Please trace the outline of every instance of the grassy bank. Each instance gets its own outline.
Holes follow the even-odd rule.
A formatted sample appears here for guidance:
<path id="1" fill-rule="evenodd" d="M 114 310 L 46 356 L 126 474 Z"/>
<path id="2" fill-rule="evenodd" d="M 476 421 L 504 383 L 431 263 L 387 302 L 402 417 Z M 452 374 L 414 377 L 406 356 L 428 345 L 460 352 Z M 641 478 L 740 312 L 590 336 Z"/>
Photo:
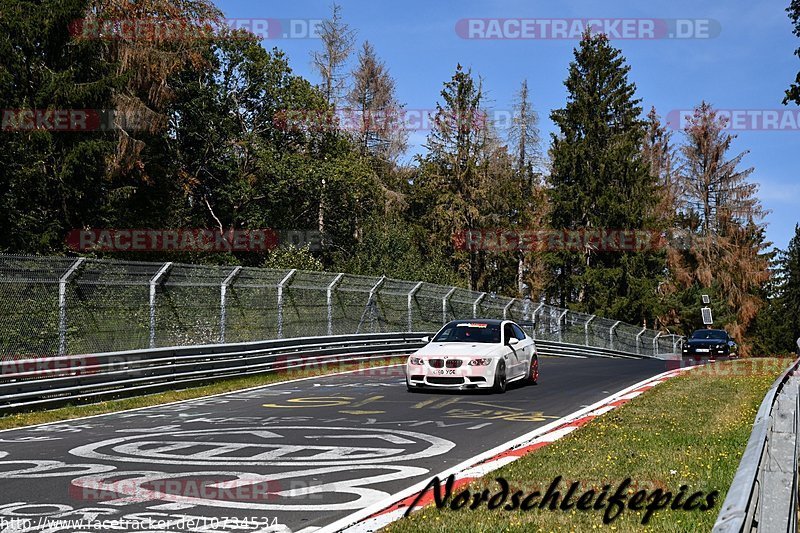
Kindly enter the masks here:
<path id="1" fill-rule="evenodd" d="M 563 476 L 558 486 L 562 503 L 571 483 L 580 482 L 571 502 L 573 506 L 582 494 L 595 489 L 594 503 L 605 485 L 612 495 L 627 477 L 632 483 L 622 492 L 628 499 L 643 489 L 650 496 L 660 489 L 662 499 L 671 491 L 673 497 L 665 509 L 653 512 L 647 524 L 642 523 L 652 500 L 645 501 L 641 511 L 626 509 L 607 526 L 603 521 L 605 509 L 593 510 L 561 509 L 539 508 L 542 496 L 528 501 L 534 508 L 526 511 L 502 509 L 513 502 L 510 496 L 504 504 L 491 511 L 485 501 L 475 510 L 469 510 L 473 498 L 460 510 L 428 508 L 392 525 L 385 530 L 391 533 L 436 532 L 565 531 L 588 531 L 592 530 L 682 532 L 710 531 L 722 504 L 746 445 L 757 410 L 771 384 L 791 360 L 785 359 L 768 359 L 755 362 L 745 360 L 721 363 L 692 371 L 658 386 L 623 406 L 595 420 L 572 434 L 477 481 L 468 487 L 472 495 L 488 489 L 489 498 L 500 492 L 500 485 L 494 478 L 504 478 L 510 485 L 509 495 L 522 490 L 521 500 L 536 490 L 544 495 L 557 476 Z M 685 484 L 683 506 L 693 493 L 702 491 L 702 496 L 692 502 L 707 505 L 706 496 L 718 490 L 713 507 L 707 510 L 671 510 L 671 505 Z M 448 506 L 462 490 L 454 490 Z"/>
<path id="2" fill-rule="evenodd" d="M 255 376 L 222 380 L 200 386 L 140 396 L 81 405 L 70 405 L 55 409 L 7 415 L 0 418 L 0 430 L 66 420 L 83 417 L 157 405 L 235 391 L 295 379 L 344 371 L 372 368 L 380 366 L 402 363 L 406 357 L 394 357 L 351 363 L 333 363 L 325 365 L 313 365 L 308 369 L 304 369 L 276 372 Z"/>

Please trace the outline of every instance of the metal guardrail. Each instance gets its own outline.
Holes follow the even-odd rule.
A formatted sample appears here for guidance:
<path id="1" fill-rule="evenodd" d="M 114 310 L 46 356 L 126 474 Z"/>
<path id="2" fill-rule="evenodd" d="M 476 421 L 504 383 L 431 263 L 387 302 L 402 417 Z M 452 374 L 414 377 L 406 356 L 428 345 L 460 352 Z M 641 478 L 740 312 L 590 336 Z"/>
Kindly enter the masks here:
<path id="1" fill-rule="evenodd" d="M 288 371 L 338 363 L 353 363 L 391 356 L 407 354 L 423 346 L 422 337 L 430 333 L 417 333 L 364 334 L 327 337 L 311 337 L 232 344 L 221 344 L 150 349 L 77 356 L 65 356 L 20 360 L 4 363 L 0 379 L 0 414 L 38 407 L 51 407 L 72 402 L 134 395 L 184 387 L 226 378 L 240 377 L 279 371 Z"/>
<path id="2" fill-rule="evenodd" d="M 75 402 L 92 401 L 185 387 L 221 379 L 311 368 L 338 363 L 353 363 L 391 356 L 405 355 L 424 346 L 423 337 L 433 333 L 419 332 L 415 333 L 389 333 L 296 338 L 233 344 L 218 344 L 137 350 L 86 355 L 15 360 L 3 363 L 0 375 L 0 414 L 40 407 L 52 407 Z M 647 357 L 623 352 L 545 341 L 536 341 L 539 354 L 553 356 L 576 355 L 588 357 Z"/>
<path id="3" fill-rule="evenodd" d="M 800 420 L 800 376 L 797 372 L 800 362 L 800 357 L 774 383 L 766 395 L 757 413 L 752 432 L 732 484 L 713 528 L 713 533 L 790 532 L 797 532 L 798 498 L 798 427 Z"/>
<path id="4" fill-rule="evenodd" d="M 581 345 L 545 341 L 539 340 L 536 343 L 538 355 L 551 356 L 603 357 L 612 358 L 628 358 L 632 359 L 643 358 L 653 359 L 658 357 L 651 355 L 637 354 L 614 350 L 599 348 L 588 347 Z"/>

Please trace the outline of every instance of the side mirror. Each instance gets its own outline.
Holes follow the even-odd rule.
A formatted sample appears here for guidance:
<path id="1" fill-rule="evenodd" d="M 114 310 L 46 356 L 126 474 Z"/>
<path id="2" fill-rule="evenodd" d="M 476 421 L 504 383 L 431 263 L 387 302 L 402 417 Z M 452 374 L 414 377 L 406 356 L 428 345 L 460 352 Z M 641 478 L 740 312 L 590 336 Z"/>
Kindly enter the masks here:
<path id="1" fill-rule="evenodd" d="M 421 339 L 421 342 L 428 343 L 429 343 L 431 339 L 430 338 L 429 336 L 426 336 Z"/>
<path id="2" fill-rule="evenodd" d="M 519 339 L 513 337 L 509 339 L 508 344 L 513 346 L 519 344 Z"/>

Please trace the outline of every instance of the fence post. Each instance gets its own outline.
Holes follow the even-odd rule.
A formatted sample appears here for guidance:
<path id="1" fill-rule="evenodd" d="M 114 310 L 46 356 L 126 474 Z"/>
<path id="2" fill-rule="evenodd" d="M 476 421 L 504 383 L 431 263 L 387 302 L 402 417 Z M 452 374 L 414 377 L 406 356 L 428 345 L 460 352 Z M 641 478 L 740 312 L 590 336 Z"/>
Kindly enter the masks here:
<path id="1" fill-rule="evenodd" d="M 424 282 L 419 282 L 414 286 L 408 294 L 407 297 L 408 324 L 408 332 L 412 332 L 413 330 L 412 302 L 416 293 L 420 289 Z"/>
<path id="2" fill-rule="evenodd" d="M 540 302 L 537 308 L 533 312 L 531 316 L 531 321 L 533 325 L 532 330 L 532 339 L 536 340 L 537 318 L 539 311 L 544 307 L 544 303 Z"/>
<path id="3" fill-rule="evenodd" d="M 339 273 L 332 282 L 328 285 L 327 290 L 326 296 L 327 308 L 327 335 L 332 337 L 333 333 L 333 305 L 332 300 L 333 292 L 338 285 L 341 281 L 344 275 L 343 273 Z"/>
<path id="4" fill-rule="evenodd" d="M 637 334 L 636 339 L 636 343 L 637 355 L 641 355 L 641 337 L 647 330 L 647 328 L 644 328 Z"/>
<path id="5" fill-rule="evenodd" d="M 443 318 L 442 323 L 443 325 L 447 323 L 447 308 L 449 301 L 454 293 L 458 288 L 454 287 L 449 290 L 449 292 L 442 298 L 442 308 Z"/>
<path id="6" fill-rule="evenodd" d="M 59 344 L 58 355 L 66 355 L 67 349 L 67 316 L 66 293 L 67 284 L 75 277 L 80 266 L 85 260 L 85 258 L 78 258 L 70 267 L 59 279 Z"/>
<path id="7" fill-rule="evenodd" d="M 589 347 L 589 328 L 590 324 L 596 317 L 596 315 L 592 315 L 587 321 L 585 324 L 585 346 Z"/>
<path id="8" fill-rule="evenodd" d="M 226 331 L 226 308 L 227 290 L 228 288 L 239 274 L 242 268 L 241 266 L 236 266 L 228 275 L 221 284 L 220 289 L 220 330 L 219 343 L 225 343 Z"/>
<path id="9" fill-rule="evenodd" d="M 503 319 L 507 319 L 508 313 L 508 311 L 512 305 L 516 302 L 517 298 L 512 298 L 506 306 L 504 307 L 503 312 Z"/>
<path id="10" fill-rule="evenodd" d="M 277 336 L 279 339 L 283 338 L 283 288 L 289 283 L 296 273 L 298 269 L 292 269 L 279 283 L 277 287 L 277 322 L 278 329 Z"/>
<path id="11" fill-rule="evenodd" d="M 559 343 L 563 342 L 563 329 L 561 326 L 562 320 L 564 320 L 567 315 L 569 311 L 568 310 L 564 310 L 564 312 L 559 316 L 558 323 L 558 333 Z"/>
<path id="12" fill-rule="evenodd" d="M 658 339 L 662 336 L 662 332 L 658 332 L 656 336 L 654 337 L 653 342 L 653 354 L 654 356 L 658 356 L 658 350 L 659 352 L 658 345 Z"/>
<path id="13" fill-rule="evenodd" d="M 613 350 L 615 349 L 614 336 L 614 332 L 617 327 L 621 324 L 621 321 L 617 321 L 614 325 L 612 325 L 609 331 L 610 349 Z"/>
<path id="14" fill-rule="evenodd" d="M 149 345 L 150 349 L 155 348 L 156 320 L 156 288 L 164 276 L 169 271 L 173 264 L 172 262 L 166 262 L 149 281 L 149 301 L 150 323 L 150 330 Z"/>
<path id="15" fill-rule="evenodd" d="M 477 311 L 478 307 L 487 294 L 488 293 L 484 292 L 480 294 L 480 296 L 474 301 L 473 306 L 473 318 L 477 318 Z"/>

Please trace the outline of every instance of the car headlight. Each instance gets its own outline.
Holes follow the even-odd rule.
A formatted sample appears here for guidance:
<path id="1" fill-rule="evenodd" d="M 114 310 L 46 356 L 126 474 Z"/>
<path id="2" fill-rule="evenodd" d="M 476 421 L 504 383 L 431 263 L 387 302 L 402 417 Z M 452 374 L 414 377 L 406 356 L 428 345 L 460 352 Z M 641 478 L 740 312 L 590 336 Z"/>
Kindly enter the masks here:
<path id="1" fill-rule="evenodd" d="M 474 359 L 468 362 L 468 366 L 487 366 L 491 364 L 491 359 Z"/>
<path id="2" fill-rule="evenodd" d="M 420 358 L 416 357 L 412 357 L 409 359 L 409 363 L 412 365 L 419 366 L 423 365 L 423 360 Z"/>
<path id="3" fill-rule="evenodd" d="M 717 350 L 721 350 L 725 348 L 725 345 L 721 344 L 717 345 L 716 348 Z"/>

